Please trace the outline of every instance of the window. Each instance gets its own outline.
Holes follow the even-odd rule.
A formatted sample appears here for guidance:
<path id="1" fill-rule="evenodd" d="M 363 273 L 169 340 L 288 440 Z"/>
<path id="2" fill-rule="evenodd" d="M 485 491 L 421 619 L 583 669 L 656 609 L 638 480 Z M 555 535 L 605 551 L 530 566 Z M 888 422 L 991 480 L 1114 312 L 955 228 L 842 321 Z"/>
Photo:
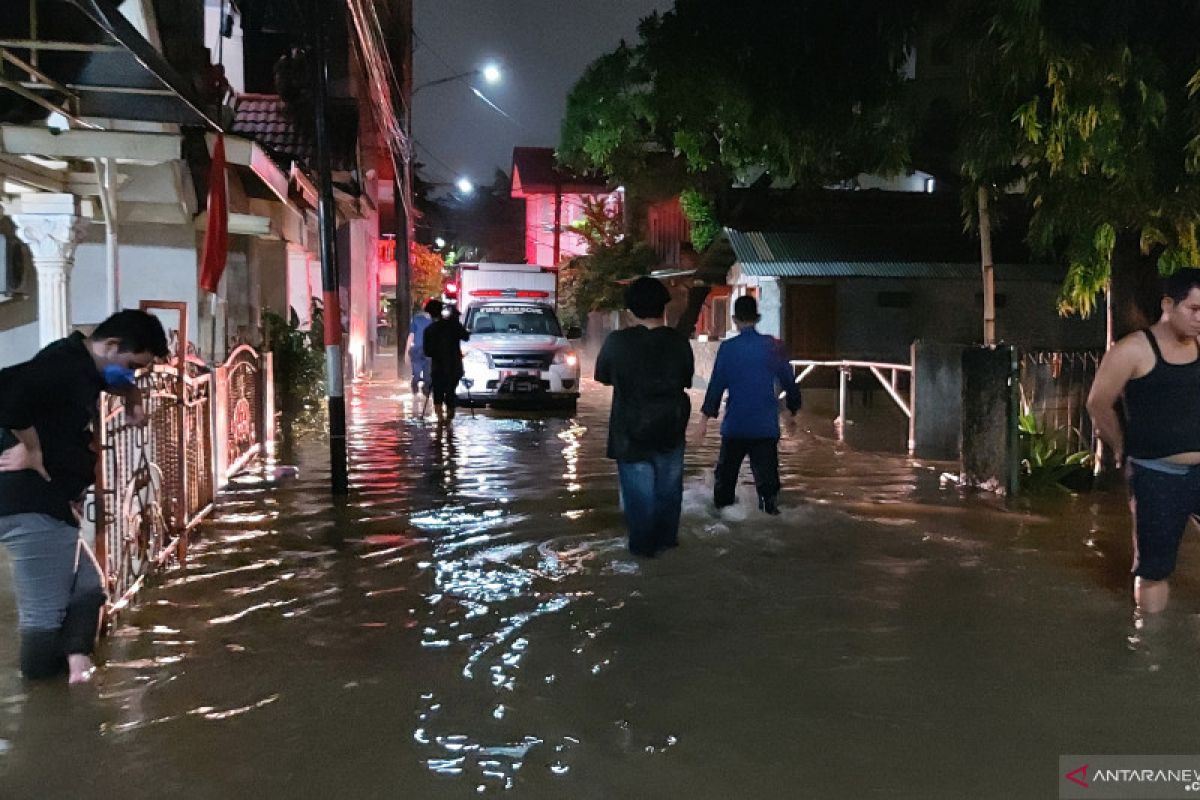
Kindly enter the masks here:
<path id="1" fill-rule="evenodd" d="M 557 337 L 562 337 L 561 327 L 552 310 L 531 306 L 485 306 L 470 309 L 466 323 L 469 332 L 480 334 L 507 333 L 527 335 L 547 335 Z"/>

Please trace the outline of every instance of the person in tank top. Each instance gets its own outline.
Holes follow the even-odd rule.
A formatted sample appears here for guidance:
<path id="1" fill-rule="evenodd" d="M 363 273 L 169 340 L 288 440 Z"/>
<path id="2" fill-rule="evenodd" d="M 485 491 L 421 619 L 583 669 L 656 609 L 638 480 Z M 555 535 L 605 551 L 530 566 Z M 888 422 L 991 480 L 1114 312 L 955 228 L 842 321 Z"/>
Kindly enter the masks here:
<path id="1" fill-rule="evenodd" d="M 1169 578 L 1175 568 L 1180 543 L 1190 517 L 1200 515 L 1200 289 L 1200 269 L 1190 267 L 1165 278 L 1160 319 L 1149 328 L 1127 335 L 1111 347 L 1101 362 L 1086 405 L 1098 434 L 1114 451 L 1118 464 L 1126 463 L 1134 532 L 1134 600 L 1142 614 L 1163 612 L 1169 600 Z M 1121 401 L 1124 418 L 1119 417 L 1115 406 Z"/>

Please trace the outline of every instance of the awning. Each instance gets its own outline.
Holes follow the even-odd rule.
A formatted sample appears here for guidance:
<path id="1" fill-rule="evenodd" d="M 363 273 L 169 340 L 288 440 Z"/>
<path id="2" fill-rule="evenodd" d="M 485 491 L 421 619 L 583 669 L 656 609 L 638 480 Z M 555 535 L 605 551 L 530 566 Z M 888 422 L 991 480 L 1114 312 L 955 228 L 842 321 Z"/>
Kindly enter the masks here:
<path id="1" fill-rule="evenodd" d="M 81 125 L 81 117 L 110 118 L 220 128 L 211 111 L 221 102 L 219 96 L 202 98 L 110 0 L 68 0 L 64 2 L 37 1 L 32 19 L 29 1 L 6 3 L 0 22 L 0 58 L 6 62 L 5 77 L 0 78 L 0 122 L 35 122 L 57 112 Z"/>

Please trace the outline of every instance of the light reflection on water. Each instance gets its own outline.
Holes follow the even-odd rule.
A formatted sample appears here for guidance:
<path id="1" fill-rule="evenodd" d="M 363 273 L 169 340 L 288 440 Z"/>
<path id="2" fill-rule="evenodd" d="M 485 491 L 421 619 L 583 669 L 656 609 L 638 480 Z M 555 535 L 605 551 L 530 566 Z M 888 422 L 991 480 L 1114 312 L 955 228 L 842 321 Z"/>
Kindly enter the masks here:
<path id="1" fill-rule="evenodd" d="M 279 462 L 300 465 L 298 474 L 271 466 L 235 482 L 184 569 L 159 579 L 103 646 L 108 662 L 94 691 L 23 685 L 12 673 L 0 675 L 0 797 L 78 796 L 81 784 L 98 796 L 202 798 L 245 794 L 273 797 L 459 797 L 476 792 L 538 797 L 1047 796 L 1054 776 L 1031 766 L 1067 752 L 1175 752 L 1200 732 L 1193 707 L 1200 626 L 1200 584 L 1182 574 L 1171 619 L 1133 626 L 1125 594 L 1127 534 L 1120 496 L 1093 496 L 1015 511 L 988 497 L 964 497 L 938 479 L 946 466 L 854 451 L 833 441 L 820 417 L 809 418 L 809 432 L 783 443 L 784 516 L 776 521 L 757 514 L 749 490 L 739 505 L 715 514 L 709 496 L 715 437 L 689 454 L 681 549 L 651 562 L 634 561 L 624 549 L 613 465 L 603 458 L 606 408 L 597 392 L 587 394 L 576 417 L 462 414 L 450 431 L 411 417 L 411 399 L 382 384 L 358 386 L 351 435 L 353 499 L 340 508 L 326 506 L 323 440 L 302 441 Z M 1001 781 L 980 783 L 977 755 L 984 750 Z M 12 639 L 0 636 L 0 664 L 16 663 Z M 11 631 L 15 617 L 7 597 L 0 606 L 0 628 Z M 1200 552 L 1189 542 L 1181 560 L 1200 571 Z M 877 436 L 862 419 L 852 435 Z"/>

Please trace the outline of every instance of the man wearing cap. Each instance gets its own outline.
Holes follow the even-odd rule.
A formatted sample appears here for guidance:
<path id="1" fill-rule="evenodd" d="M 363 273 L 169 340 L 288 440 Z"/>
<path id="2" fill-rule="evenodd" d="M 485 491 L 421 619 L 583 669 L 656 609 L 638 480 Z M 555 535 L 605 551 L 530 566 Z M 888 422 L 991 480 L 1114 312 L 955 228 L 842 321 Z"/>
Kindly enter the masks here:
<path id="1" fill-rule="evenodd" d="M 670 298 L 667 288 L 655 278 L 641 277 L 631 283 L 625 294 L 626 307 L 636 319 L 635 326 L 611 333 L 606 339 L 596 362 L 595 377 L 598 382 L 614 387 L 606 454 L 617 462 L 621 500 L 632 554 L 651 558 L 664 549 L 677 545 L 682 499 L 683 456 L 690 405 L 686 390 L 691 385 L 694 367 L 690 343 L 683 334 L 665 324 L 665 308 Z"/>
<path id="2" fill-rule="evenodd" d="M 785 391 L 790 427 L 801 404 L 801 397 L 780 342 L 773 337 L 759 333 L 755 327 L 760 318 L 755 297 L 741 296 L 734 303 L 734 321 L 739 333 L 721 344 L 701 410 L 699 433 L 701 440 L 706 434 L 709 419 L 718 417 L 723 395 L 728 392 L 725 415 L 721 428 L 722 441 L 715 472 L 714 501 L 717 509 L 734 504 L 736 486 L 742 462 L 748 454 L 755 480 L 761 510 L 772 515 L 779 515 L 777 500 L 780 487 L 778 464 L 778 442 L 780 435 L 778 398 L 779 386 Z"/>

